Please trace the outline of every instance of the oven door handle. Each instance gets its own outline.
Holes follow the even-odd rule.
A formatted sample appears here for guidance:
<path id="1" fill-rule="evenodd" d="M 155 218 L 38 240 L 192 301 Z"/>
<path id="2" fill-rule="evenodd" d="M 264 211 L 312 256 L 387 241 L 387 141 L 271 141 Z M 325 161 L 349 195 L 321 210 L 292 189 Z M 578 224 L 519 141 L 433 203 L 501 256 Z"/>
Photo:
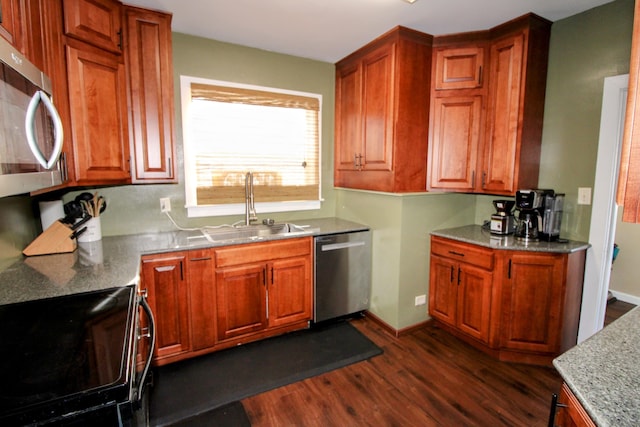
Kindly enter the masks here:
<path id="1" fill-rule="evenodd" d="M 150 342 L 144 368 L 140 377 L 140 383 L 138 389 L 137 401 L 141 402 L 143 395 L 143 391 L 151 363 L 156 340 L 155 323 L 154 316 L 145 296 L 144 294 L 139 296 L 139 302 L 148 318 L 148 335 L 150 338 Z"/>
<path id="2" fill-rule="evenodd" d="M 61 120 L 57 111 L 47 94 L 41 91 L 37 91 L 33 96 L 28 106 L 25 118 L 25 129 L 27 141 L 30 149 L 39 163 L 48 170 L 52 168 L 58 160 L 62 151 L 63 139 L 63 130 Z M 54 145 L 50 156 L 47 160 L 39 147 L 36 140 L 36 136 L 34 130 L 34 126 L 36 118 L 36 110 L 40 102 L 48 112 L 54 126 Z"/>

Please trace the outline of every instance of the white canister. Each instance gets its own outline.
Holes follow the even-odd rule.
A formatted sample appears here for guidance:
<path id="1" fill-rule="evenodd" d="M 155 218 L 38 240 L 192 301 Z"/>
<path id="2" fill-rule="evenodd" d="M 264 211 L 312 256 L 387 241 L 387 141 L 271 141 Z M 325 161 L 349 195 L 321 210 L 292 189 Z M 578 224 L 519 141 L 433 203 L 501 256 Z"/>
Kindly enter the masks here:
<path id="1" fill-rule="evenodd" d="M 64 211 L 62 200 L 57 200 L 53 201 L 47 201 L 39 202 L 39 206 L 41 222 L 43 231 L 47 229 L 56 221 L 64 217 L 65 216 Z"/>
<path id="2" fill-rule="evenodd" d="M 82 226 L 80 227 L 86 227 L 86 231 L 79 235 L 77 239 L 78 242 L 91 242 L 101 240 L 102 237 L 100 217 L 93 217 Z"/>

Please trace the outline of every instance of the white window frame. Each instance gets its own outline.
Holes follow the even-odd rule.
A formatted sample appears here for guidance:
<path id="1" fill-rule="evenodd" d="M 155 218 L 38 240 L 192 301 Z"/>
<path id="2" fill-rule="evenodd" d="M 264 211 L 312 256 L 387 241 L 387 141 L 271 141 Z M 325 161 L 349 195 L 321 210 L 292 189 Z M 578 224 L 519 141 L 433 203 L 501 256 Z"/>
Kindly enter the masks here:
<path id="1" fill-rule="evenodd" d="M 245 214 L 245 203 L 209 205 L 197 205 L 197 196 L 196 192 L 197 186 L 195 174 L 189 172 L 195 169 L 194 156 L 191 155 L 189 144 L 190 139 L 188 121 L 189 123 L 189 110 L 191 103 L 191 83 L 209 84 L 256 90 L 277 92 L 287 94 L 318 98 L 320 105 L 320 113 L 318 117 L 318 172 L 319 200 L 270 202 L 261 202 L 255 199 L 255 207 L 258 214 L 296 211 L 317 210 L 321 208 L 322 196 L 322 94 L 312 93 L 260 86 L 181 75 L 180 77 L 181 93 L 184 163 L 185 181 L 185 200 L 188 217 L 226 216 L 228 215 Z"/>

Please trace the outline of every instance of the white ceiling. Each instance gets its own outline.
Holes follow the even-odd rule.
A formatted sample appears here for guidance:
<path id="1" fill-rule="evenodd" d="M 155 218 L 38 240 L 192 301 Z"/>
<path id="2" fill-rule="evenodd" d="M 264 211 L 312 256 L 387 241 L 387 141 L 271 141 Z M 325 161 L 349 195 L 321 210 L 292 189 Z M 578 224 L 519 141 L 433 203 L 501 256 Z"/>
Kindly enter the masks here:
<path id="1" fill-rule="evenodd" d="M 271 51 L 334 63 L 345 56 L 397 25 L 401 25 L 435 35 L 487 29 L 529 12 L 533 12 L 551 21 L 555 21 L 612 1 L 608 0 L 418 0 L 412 5 L 403 0 L 124 0 L 128 4 L 173 13 L 172 31 L 179 32 Z"/>

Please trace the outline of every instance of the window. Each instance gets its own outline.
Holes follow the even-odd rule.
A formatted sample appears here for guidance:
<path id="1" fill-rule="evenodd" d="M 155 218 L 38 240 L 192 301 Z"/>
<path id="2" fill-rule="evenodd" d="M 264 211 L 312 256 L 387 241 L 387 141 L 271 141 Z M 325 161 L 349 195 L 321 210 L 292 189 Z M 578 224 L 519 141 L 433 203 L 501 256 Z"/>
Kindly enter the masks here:
<path id="1" fill-rule="evenodd" d="M 231 83 L 185 76 L 181 76 L 186 203 L 189 217 L 240 214 L 245 212 L 245 176 L 247 172 L 253 172 L 256 209 L 258 213 L 314 209 L 320 208 L 320 125 L 321 95 Z"/>

